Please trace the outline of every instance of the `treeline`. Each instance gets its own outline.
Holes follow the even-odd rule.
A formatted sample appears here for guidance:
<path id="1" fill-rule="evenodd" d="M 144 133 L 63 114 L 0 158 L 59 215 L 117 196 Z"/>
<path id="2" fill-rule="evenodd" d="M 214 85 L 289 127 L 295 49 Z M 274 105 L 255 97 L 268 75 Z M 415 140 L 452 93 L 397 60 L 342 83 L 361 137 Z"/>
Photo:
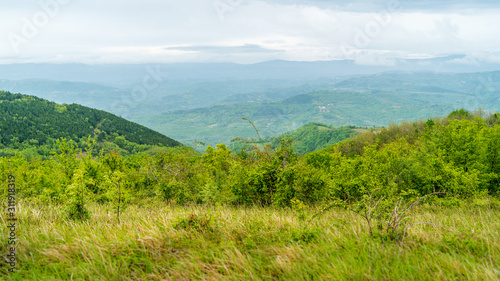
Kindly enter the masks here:
<path id="1" fill-rule="evenodd" d="M 487 115 L 481 112 L 474 114 L 459 109 L 445 118 L 438 118 L 389 126 L 378 133 L 368 132 L 322 150 L 301 156 L 294 153 L 292 139 L 283 139 L 275 150 L 269 146 L 248 152 L 233 153 L 223 144 L 208 148 L 203 155 L 185 147 L 164 149 L 153 155 L 145 153 L 124 157 L 118 153 L 99 154 L 90 140 L 84 151 L 86 156 L 79 159 L 80 149 L 70 141 L 59 140 L 57 154 L 49 160 L 34 159 L 28 160 L 21 157 L 1 158 L 0 167 L 4 171 L 11 169 L 16 177 L 19 196 L 33 201 L 67 203 L 84 194 L 86 200 L 114 203 L 119 193 L 121 202 L 158 198 L 181 204 L 193 203 L 200 204 L 271 205 L 279 207 L 288 206 L 294 202 L 314 204 L 338 201 L 353 203 L 365 199 L 376 191 L 393 198 L 413 199 L 434 192 L 446 192 L 448 197 L 454 200 L 485 196 L 497 196 L 500 190 L 500 114 Z M 7 173 L 2 173 L 2 183 L 5 191 Z"/>
<path id="2" fill-rule="evenodd" d="M 67 105 L 61 105 L 31 96 L 9 93 L 11 92 L 0 91 L 0 149 L 14 149 L 21 150 L 35 146 L 46 146 L 53 148 L 56 140 L 61 137 L 78 142 L 92 135 L 100 142 L 115 142 L 117 137 L 124 137 L 126 141 L 140 145 L 150 145 L 171 147 L 181 145 L 180 143 L 145 127 L 104 111 L 93 109 L 75 104 Z"/>

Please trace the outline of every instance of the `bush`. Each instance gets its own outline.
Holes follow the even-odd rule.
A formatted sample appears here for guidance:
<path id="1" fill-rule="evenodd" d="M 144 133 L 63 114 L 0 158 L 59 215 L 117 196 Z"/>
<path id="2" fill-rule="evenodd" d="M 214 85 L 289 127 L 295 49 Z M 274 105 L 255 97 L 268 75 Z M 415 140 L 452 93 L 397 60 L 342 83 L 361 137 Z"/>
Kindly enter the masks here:
<path id="1" fill-rule="evenodd" d="M 90 213 L 82 202 L 76 202 L 68 205 L 66 209 L 66 213 L 68 214 L 68 218 L 75 220 L 86 220 L 90 219 Z"/>
<path id="2" fill-rule="evenodd" d="M 213 228 L 211 224 L 211 218 L 204 217 L 200 217 L 193 213 L 193 214 L 188 215 L 187 218 L 179 218 L 174 224 L 174 229 L 181 230 L 192 230 L 200 232 L 213 232 Z"/>

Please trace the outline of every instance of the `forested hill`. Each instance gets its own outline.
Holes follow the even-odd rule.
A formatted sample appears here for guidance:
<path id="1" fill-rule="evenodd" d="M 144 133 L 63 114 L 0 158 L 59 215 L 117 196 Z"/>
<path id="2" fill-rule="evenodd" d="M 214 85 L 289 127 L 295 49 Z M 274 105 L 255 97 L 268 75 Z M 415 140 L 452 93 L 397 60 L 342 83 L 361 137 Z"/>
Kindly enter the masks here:
<path id="1" fill-rule="evenodd" d="M 62 105 L 32 96 L 0 91 L 0 147 L 18 146 L 23 144 L 40 145 L 51 143 L 62 137 L 77 142 L 81 139 L 90 136 L 95 136 L 99 142 L 108 141 L 114 142 L 117 138 L 122 141 L 142 145 L 157 145 L 170 147 L 183 145 L 181 143 L 143 126 L 129 121 L 107 112 L 75 104 L 67 105 Z"/>
<path id="2" fill-rule="evenodd" d="M 294 142 L 294 148 L 297 153 L 304 153 L 314 151 L 332 145 L 356 135 L 365 130 L 359 129 L 357 131 L 355 126 L 351 126 L 337 127 L 329 126 L 319 123 L 312 122 L 303 126 L 298 129 L 284 134 L 280 137 L 275 139 L 273 142 L 273 146 L 277 146 L 279 142 L 278 140 L 284 138 L 292 138 Z"/>
<path id="3" fill-rule="evenodd" d="M 261 141 L 265 144 L 269 144 L 274 148 L 278 147 L 282 139 L 289 138 L 293 139 L 293 148 L 294 152 L 301 154 L 318 150 L 332 145 L 364 132 L 368 131 L 368 129 L 362 128 L 357 128 L 353 126 L 334 127 L 319 123 L 311 122 L 295 130 L 283 134 L 276 137 L 266 138 Z M 247 140 L 243 139 L 242 141 L 231 144 L 229 148 L 236 152 L 241 150 L 242 148 L 256 145 L 261 142 L 258 140 Z"/>

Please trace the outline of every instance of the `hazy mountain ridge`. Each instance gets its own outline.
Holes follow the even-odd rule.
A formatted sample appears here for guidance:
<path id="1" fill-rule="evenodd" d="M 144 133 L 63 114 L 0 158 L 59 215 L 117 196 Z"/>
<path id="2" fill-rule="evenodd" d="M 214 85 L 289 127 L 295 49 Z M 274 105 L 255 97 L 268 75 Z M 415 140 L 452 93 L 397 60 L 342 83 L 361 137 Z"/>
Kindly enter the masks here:
<path id="1" fill-rule="evenodd" d="M 400 72 L 389 72 L 347 79 L 336 84 L 336 87 L 363 90 L 368 90 L 372 89 L 383 90 L 394 90 L 424 87 L 428 90 L 434 87 L 440 91 L 458 92 L 466 94 L 473 94 L 477 91 L 496 91 L 500 90 L 500 71 L 471 73 L 447 73 L 425 72 Z"/>
<path id="2" fill-rule="evenodd" d="M 441 72 L 468 73 L 494 71 L 500 69 L 500 64 L 489 63 L 473 64 L 460 63 L 456 60 L 464 59 L 466 55 L 455 55 L 443 57 L 426 59 L 398 59 L 392 60 L 392 64 L 375 66 L 359 64 L 353 59 L 322 61 L 292 61 L 276 60 L 250 64 L 224 63 L 202 63 L 140 64 L 107 64 L 103 65 L 30 63 L 20 64 L 6 64 L 0 65 L 0 79 L 18 80 L 35 78 L 93 83 L 98 83 L 121 88 L 140 83 L 146 75 L 153 73 L 166 79 L 244 80 L 251 79 L 281 79 L 288 80 L 292 79 L 309 80 L 354 75 L 368 75 L 390 71 L 426 71 L 430 69 Z"/>

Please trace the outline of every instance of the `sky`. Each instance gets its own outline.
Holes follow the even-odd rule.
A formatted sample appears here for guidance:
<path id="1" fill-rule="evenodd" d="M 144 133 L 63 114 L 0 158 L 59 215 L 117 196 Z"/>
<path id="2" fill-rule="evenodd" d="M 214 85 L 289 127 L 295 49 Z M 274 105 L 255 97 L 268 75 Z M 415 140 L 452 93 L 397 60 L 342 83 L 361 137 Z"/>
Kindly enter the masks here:
<path id="1" fill-rule="evenodd" d="M 396 59 L 417 59 L 461 55 L 466 57 L 457 58 L 457 63 L 466 64 L 500 63 L 500 1 L 447 0 L 443 1 L 419 0 L 260 0 L 27 0 L 3 1 L 0 11 L 0 63 L 79 63 L 92 64 L 127 63 L 229 62 L 247 64 L 272 60 L 317 61 L 350 59 L 361 65 L 392 65 Z"/>

